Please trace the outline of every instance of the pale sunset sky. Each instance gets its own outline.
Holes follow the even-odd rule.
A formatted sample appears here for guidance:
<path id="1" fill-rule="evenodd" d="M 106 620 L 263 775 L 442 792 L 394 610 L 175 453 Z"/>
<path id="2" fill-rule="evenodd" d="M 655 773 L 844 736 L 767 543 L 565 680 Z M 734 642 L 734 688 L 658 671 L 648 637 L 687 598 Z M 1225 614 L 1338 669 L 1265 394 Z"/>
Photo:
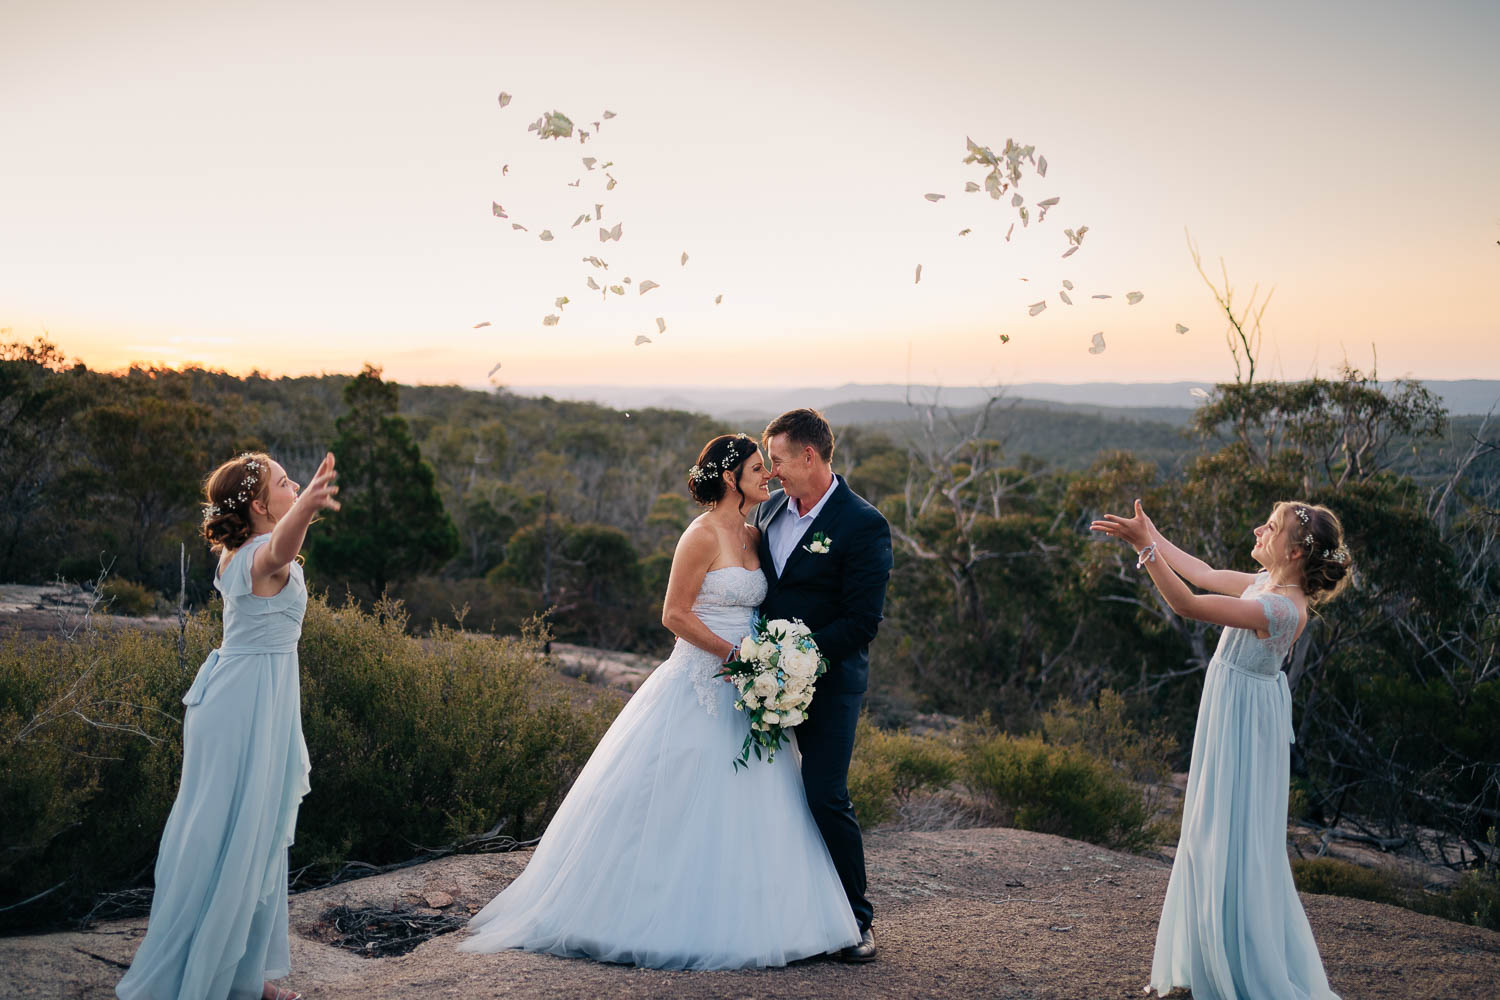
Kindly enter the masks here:
<path id="1" fill-rule="evenodd" d="M 43 335 L 96 369 L 143 361 L 284 374 L 355 371 L 370 361 L 399 381 L 481 384 L 497 362 L 499 384 L 836 385 L 847 382 L 1154 381 L 1231 378 L 1223 320 L 1187 254 L 1186 227 L 1217 279 L 1220 256 L 1241 299 L 1274 286 L 1261 362 L 1265 374 L 1295 379 L 1378 357 L 1381 376 L 1500 379 L 1500 2 L 1386 3 L 855 2 L 246 2 L 9 0 L 0 7 L 0 317 L 7 341 Z M 1026 203 L 1058 196 L 1046 220 L 1004 236 L 1016 209 L 963 188 L 983 172 L 963 163 L 966 136 L 999 152 L 1010 137 L 1048 158 L 1047 177 L 1023 176 Z M 595 137 L 542 142 L 525 126 L 555 108 Z M 593 214 L 596 203 L 623 238 L 601 244 Z M 1090 227 L 1079 251 L 1065 260 L 1063 228 Z M 604 301 L 584 283 L 590 277 L 626 288 Z M 614 191 L 581 157 L 613 162 Z M 559 324 L 541 323 L 567 295 Z"/>

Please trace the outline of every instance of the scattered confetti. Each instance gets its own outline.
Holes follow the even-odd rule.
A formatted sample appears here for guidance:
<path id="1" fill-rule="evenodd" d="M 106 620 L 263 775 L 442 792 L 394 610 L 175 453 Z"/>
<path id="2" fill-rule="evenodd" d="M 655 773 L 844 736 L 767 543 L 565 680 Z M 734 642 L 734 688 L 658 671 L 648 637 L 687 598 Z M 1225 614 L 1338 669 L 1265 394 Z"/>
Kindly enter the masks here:
<path id="1" fill-rule="evenodd" d="M 487 374 L 486 378 L 491 378 L 502 368 L 502 363 L 496 363 Z"/>
<path id="2" fill-rule="evenodd" d="M 1014 227 L 1014 223 L 1012 223 L 1008 229 L 1005 236 L 1005 239 L 1008 243 L 1011 239 L 1012 234 Z"/>
<path id="3" fill-rule="evenodd" d="M 620 240 L 622 233 L 622 227 L 623 223 L 617 223 L 612 229 L 599 228 L 599 238 L 602 243 L 612 239 L 616 241 Z"/>
<path id="4" fill-rule="evenodd" d="M 1079 248 L 1076 244 L 1068 248 L 1061 256 L 1061 258 L 1065 259 L 1075 253 L 1076 253 Z"/>
<path id="5" fill-rule="evenodd" d="M 606 173 L 608 180 L 606 186 L 606 190 L 612 190 L 616 186 L 617 182 L 610 174 Z"/>
<path id="6" fill-rule="evenodd" d="M 1200 399 L 1208 399 L 1211 395 L 1204 389 L 1196 386 L 1189 389 L 1190 396 Z"/>
<path id="7" fill-rule="evenodd" d="M 501 91 L 498 96 L 498 103 L 501 108 L 505 108 L 512 101 L 512 95 L 506 92 Z"/>
<path id="8" fill-rule="evenodd" d="M 715 305 L 718 305 L 722 303 L 723 296 L 722 293 L 715 296 Z"/>
<path id="9" fill-rule="evenodd" d="M 600 286 L 591 275 L 586 280 L 587 285 L 593 290 L 602 290 Z"/>
<path id="10" fill-rule="evenodd" d="M 622 282 L 625 284 L 630 284 L 632 280 L 630 276 L 627 275 L 622 278 Z"/>
<path id="11" fill-rule="evenodd" d="M 638 287 L 639 294 L 644 294 L 650 290 L 660 286 L 657 282 L 650 280 L 641 281 Z"/>
<path id="12" fill-rule="evenodd" d="M 1110 294 L 1096 294 L 1091 297 L 1097 299 L 1108 299 L 1112 297 Z"/>
<path id="13" fill-rule="evenodd" d="M 1092 343 L 1089 349 L 1089 353 L 1096 355 L 1103 353 L 1106 347 L 1103 332 L 1096 332 L 1092 338 Z"/>
<path id="14" fill-rule="evenodd" d="M 1063 279 L 1062 284 L 1065 289 L 1070 291 L 1074 289 L 1074 284 L 1069 280 Z"/>
<path id="15" fill-rule="evenodd" d="M 492 214 L 498 218 L 508 218 L 507 214 L 501 205 L 497 202 L 492 202 Z"/>
<path id="16" fill-rule="evenodd" d="M 1000 334 L 999 337 L 1002 343 L 1008 343 L 1010 340 L 1010 336 L 1007 334 Z"/>
<path id="17" fill-rule="evenodd" d="M 1046 175 L 1048 165 L 1045 156 L 1040 156 L 1036 164 L 1038 176 L 1045 177 Z"/>
<path id="18" fill-rule="evenodd" d="M 586 169 L 590 171 L 594 170 L 597 160 L 593 157 L 583 157 L 581 162 L 585 165 Z"/>
<path id="19" fill-rule="evenodd" d="M 1133 305 L 1139 303 L 1143 298 L 1143 294 L 1138 291 L 1128 292 L 1126 296 L 1128 304 Z"/>
<path id="20" fill-rule="evenodd" d="M 607 110 L 602 113 L 602 118 L 606 120 L 616 117 L 616 113 Z"/>
<path id="21" fill-rule="evenodd" d="M 685 266 L 690 256 L 684 251 L 681 255 L 680 264 L 681 266 Z"/>
<path id="22" fill-rule="evenodd" d="M 1034 316 L 1038 315 L 1046 309 L 1047 305 L 1045 300 L 1030 305 L 1028 310 L 1030 316 Z"/>
<path id="23" fill-rule="evenodd" d="M 591 220 L 591 217 L 586 213 L 577 217 L 570 228 L 575 228 L 583 223 Z"/>
<path id="24" fill-rule="evenodd" d="M 972 232 L 972 228 L 964 228 L 958 232 L 957 236 L 966 236 Z"/>
<path id="25" fill-rule="evenodd" d="M 580 259 L 589 263 L 597 268 L 608 269 L 608 264 L 600 258 L 596 256 L 587 256 Z"/>
<path id="26" fill-rule="evenodd" d="M 947 196 L 937 193 L 929 193 L 924 194 L 924 198 L 930 202 L 935 203 L 943 199 Z"/>
<path id="27" fill-rule="evenodd" d="M 663 317 L 657 317 L 656 322 L 659 334 L 664 334 L 666 330 L 666 324 Z"/>
<path id="28" fill-rule="evenodd" d="M 543 230 L 539 235 L 539 240 L 546 242 L 553 241 L 554 237 L 550 230 Z"/>
<path id="29" fill-rule="evenodd" d="M 1066 291 L 1059 291 L 1059 298 L 1066 304 L 1071 305 L 1073 304 L 1071 299 L 1068 295 Z"/>
<path id="30" fill-rule="evenodd" d="M 922 270 L 922 264 L 917 264 L 915 270 L 915 277 L 914 284 L 920 283 Z"/>
<path id="31" fill-rule="evenodd" d="M 1024 203 L 1024 198 L 1017 192 L 1013 194 L 1011 202 L 1012 207 L 1021 207 Z"/>
<path id="32" fill-rule="evenodd" d="M 572 121 L 560 112 L 554 110 L 538 119 L 538 133 L 540 139 L 555 138 L 568 138 L 573 135 L 574 127 Z"/>
<path id="33" fill-rule="evenodd" d="M 483 321 L 478 323 L 473 326 L 473 329 L 478 329 L 491 326 L 491 321 Z"/>
<path id="34" fill-rule="evenodd" d="M 609 285 L 609 289 L 612 293 L 624 296 L 624 289 L 620 284 Z"/>
<path id="35" fill-rule="evenodd" d="M 965 183 L 965 189 L 966 193 L 974 193 L 981 190 L 980 186 L 978 183 L 970 181 Z"/>
<path id="36" fill-rule="evenodd" d="M 557 314 L 549 314 L 543 318 L 543 325 L 548 327 L 557 325 L 560 318 Z"/>
<path id="37" fill-rule="evenodd" d="M 645 344 L 652 343 L 651 338 L 642 334 L 638 334 L 635 339 L 635 345 L 638 346 Z"/>
<path id="38" fill-rule="evenodd" d="M 572 182 L 569 182 L 568 186 L 573 187 L 579 187 L 581 183 L 581 179 L 576 179 Z"/>
<path id="39" fill-rule="evenodd" d="M 556 298 L 554 303 L 555 307 L 561 311 L 571 300 L 566 296 L 561 296 Z"/>
<path id="40" fill-rule="evenodd" d="M 1188 332 L 1189 328 L 1178 322 L 1175 326 L 1176 332 L 1179 334 L 1184 334 Z"/>
<path id="41" fill-rule="evenodd" d="M 602 221 L 602 213 L 603 205 L 597 202 L 594 207 L 594 216 L 596 220 Z"/>

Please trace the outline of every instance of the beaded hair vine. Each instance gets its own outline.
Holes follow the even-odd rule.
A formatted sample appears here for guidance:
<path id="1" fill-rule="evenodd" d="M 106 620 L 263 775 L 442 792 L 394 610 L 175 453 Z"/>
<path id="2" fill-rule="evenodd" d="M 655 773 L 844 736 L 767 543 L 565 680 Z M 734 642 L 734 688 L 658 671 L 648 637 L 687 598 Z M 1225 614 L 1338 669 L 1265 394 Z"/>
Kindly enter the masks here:
<path id="1" fill-rule="evenodd" d="M 246 505 L 254 495 L 254 488 L 257 484 L 262 470 L 262 464 L 247 452 L 239 457 L 244 460 L 247 474 L 242 481 L 240 491 L 232 497 L 226 499 L 221 503 L 206 504 L 205 513 L 207 517 L 215 517 L 231 512 L 239 507 Z"/>

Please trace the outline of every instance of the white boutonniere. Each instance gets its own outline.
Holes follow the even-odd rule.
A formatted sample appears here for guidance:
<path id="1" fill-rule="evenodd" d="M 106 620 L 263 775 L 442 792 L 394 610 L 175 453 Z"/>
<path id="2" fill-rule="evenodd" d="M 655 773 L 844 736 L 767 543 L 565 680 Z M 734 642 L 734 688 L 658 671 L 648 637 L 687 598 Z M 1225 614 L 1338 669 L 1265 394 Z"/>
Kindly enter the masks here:
<path id="1" fill-rule="evenodd" d="M 813 554 L 825 554 L 829 552 L 833 541 L 823 533 L 819 532 L 813 535 L 809 544 L 802 546 L 803 549 Z"/>

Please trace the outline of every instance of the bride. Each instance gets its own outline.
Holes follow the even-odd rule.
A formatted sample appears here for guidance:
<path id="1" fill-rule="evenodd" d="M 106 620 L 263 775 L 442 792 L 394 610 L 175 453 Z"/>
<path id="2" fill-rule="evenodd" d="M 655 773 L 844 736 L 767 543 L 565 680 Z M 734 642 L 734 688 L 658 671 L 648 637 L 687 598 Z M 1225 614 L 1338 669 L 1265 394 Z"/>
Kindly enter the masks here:
<path id="1" fill-rule="evenodd" d="M 515 948 L 663 969 L 717 969 L 775 966 L 859 943 L 860 931 L 829 854 L 805 801 L 799 756 L 791 747 L 736 774 L 731 764 L 747 732 L 745 716 L 734 709 L 737 691 L 715 675 L 749 632 L 752 615 L 767 590 L 757 559 L 758 531 L 744 522 L 744 511 L 767 498 L 768 475 L 753 439 L 741 434 L 716 437 L 705 446 L 689 476 L 688 491 L 707 511 L 690 524 L 675 548 L 662 622 L 679 637 L 672 653 L 636 692 L 604 736 L 557 812 L 522 875 L 472 918 L 460 951 L 489 952 Z"/>

